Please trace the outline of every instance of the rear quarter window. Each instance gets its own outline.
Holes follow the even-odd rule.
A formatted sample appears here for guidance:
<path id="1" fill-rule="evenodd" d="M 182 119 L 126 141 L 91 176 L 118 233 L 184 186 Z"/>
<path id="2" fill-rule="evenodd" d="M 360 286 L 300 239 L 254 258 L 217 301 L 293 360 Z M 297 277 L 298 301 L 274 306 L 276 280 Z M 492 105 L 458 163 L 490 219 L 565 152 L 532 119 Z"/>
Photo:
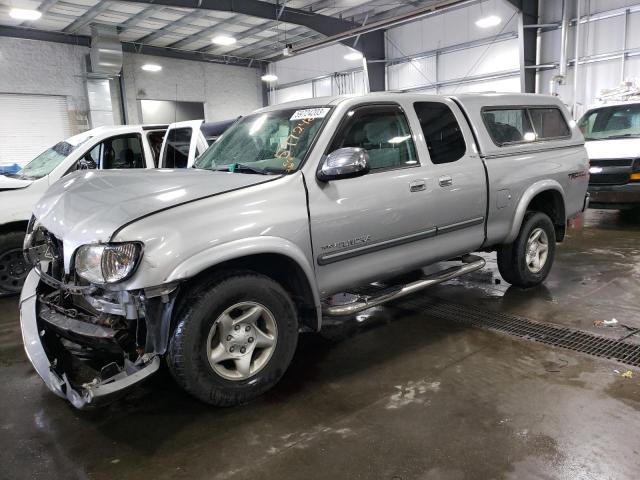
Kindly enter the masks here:
<path id="1" fill-rule="evenodd" d="M 537 139 L 544 139 L 561 138 L 570 136 L 570 130 L 564 117 L 559 109 L 554 107 L 548 108 L 530 108 L 529 111 Z"/>
<path id="2" fill-rule="evenodd" d="M 486 108 L 482 110 L 483 121 L 494 143 L 499 146 L 522 143 L 526 143 L 554 139 L 571 137 L 571 131 L 560 109 L 554 106 L 544 107 L 546 106 L 537 107 L 513 106 L 515 107 Z"/>

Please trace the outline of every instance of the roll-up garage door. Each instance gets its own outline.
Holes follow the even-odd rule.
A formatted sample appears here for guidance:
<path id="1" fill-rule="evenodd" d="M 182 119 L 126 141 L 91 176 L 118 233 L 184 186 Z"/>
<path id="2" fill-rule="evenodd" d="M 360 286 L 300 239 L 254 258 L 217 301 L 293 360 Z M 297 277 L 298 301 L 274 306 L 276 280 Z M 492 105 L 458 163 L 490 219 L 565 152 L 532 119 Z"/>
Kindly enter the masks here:
<path id="1" fill-rule="evenodd" d="M 0 94 L 0 164 L 11 164 L 16 163 L 23 165 L 50 147 L 70 136 L 70 128 L 66 97 L 59 96 L 10 94 Z"/>

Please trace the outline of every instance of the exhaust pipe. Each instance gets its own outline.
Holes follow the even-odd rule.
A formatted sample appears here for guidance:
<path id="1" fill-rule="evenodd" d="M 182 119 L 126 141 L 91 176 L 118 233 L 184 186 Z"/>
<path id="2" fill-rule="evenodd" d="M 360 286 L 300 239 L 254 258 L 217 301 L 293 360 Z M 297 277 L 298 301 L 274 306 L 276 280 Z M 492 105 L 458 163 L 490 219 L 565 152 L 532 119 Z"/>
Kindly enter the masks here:
<path id="1" fill-rule="evenodd" d="M 436 285 L 483 268 L 487 262 L 482 258 L 474 255 L 465 255 L 461 260 L 464 265 L 457 267 L 452 267 L 414 282 L 399 287 L 395 290 L 378 296 L 370 297 L 360 297 L 355 301 L 351 303 L 338 305 L 325 305 L 322 310 L 324 315 L 329 316 L 345 316 L 354 314 L 366 309 L 374 307 L 405 296 L 426 288 Z"/>

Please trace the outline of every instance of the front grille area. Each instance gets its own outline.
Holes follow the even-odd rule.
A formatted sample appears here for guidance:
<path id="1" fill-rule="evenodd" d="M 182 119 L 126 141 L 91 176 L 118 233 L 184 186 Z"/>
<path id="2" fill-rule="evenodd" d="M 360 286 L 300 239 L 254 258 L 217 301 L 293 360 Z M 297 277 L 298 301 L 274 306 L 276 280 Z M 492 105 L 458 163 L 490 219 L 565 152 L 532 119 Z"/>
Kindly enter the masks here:
<path id="1" fill-rule="evenodd" d="M 631 167 L 633 163 L 634 159 L 595 159 L 590 161 L 590 166 L 601 167 Z"/>
<path id="2" fill-rule="evenodd" d="M 427 315 L 445 320 L 495 331 L 546 344 L 616 361 L 635 367 L 640 367 L 640 345 L 621 340 L 602 337 L 589 333 L 556 325 L 533 321 L 525 318 L 498 312 L 491 312 L 456 304 L 442 302 L 429 298 L 419 298 L 397 303 L 397 307 L 420 311 Z"/>
<path id="3" fill-rule="evenodd" d="M 589 185 L 623 185 L 629 182 L 630 175 L 633 167 L 634 159 L 594 159 L 590 161 L 590 167 L 596 167 L 602 169 L 599 173 L 590 172 Z"/>

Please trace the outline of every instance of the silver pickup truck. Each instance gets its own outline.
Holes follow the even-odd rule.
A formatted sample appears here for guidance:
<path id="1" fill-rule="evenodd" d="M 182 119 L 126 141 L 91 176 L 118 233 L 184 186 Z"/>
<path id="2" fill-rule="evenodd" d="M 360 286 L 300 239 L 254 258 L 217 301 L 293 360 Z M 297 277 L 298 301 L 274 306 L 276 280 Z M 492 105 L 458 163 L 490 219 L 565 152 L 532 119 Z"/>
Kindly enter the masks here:
<path id="1" fill-rule="evenodd" d="M 325 317 L 344 317 L 483 267 L 484 259 L 469 252 L 497 251 L 499 270 L 506 281 L 525 288 L 544 281 L 552 265 L 557 241 L 563 240 L 567 220 L 584 210 L 587 202 L 588 162 L 582 136 L 560 101 L 553 97 L 519 94 L 487 94 L 444 96 L 404 93 L 377 93 L 359 97 L 318 98 L 265 108 L 237 121 L 196 163 L 194 169 L 176 170 L 77 172 L 54 184 L 36 206 L 25 242 L 25 255 L 34 266 L 26 280 L 20 301 L 22 333 L 28 357 L 48 387 L 80 408 L 108 401 L 156 371 L 164 359 L 177 382 L 195 397 L 217 406 L 234 405 L 250 400 L 276 384 L 293 358 L 299 331 L 318 331 Z M 429 276 L 406 275 L 440 262 L 451 262 Z"/>

